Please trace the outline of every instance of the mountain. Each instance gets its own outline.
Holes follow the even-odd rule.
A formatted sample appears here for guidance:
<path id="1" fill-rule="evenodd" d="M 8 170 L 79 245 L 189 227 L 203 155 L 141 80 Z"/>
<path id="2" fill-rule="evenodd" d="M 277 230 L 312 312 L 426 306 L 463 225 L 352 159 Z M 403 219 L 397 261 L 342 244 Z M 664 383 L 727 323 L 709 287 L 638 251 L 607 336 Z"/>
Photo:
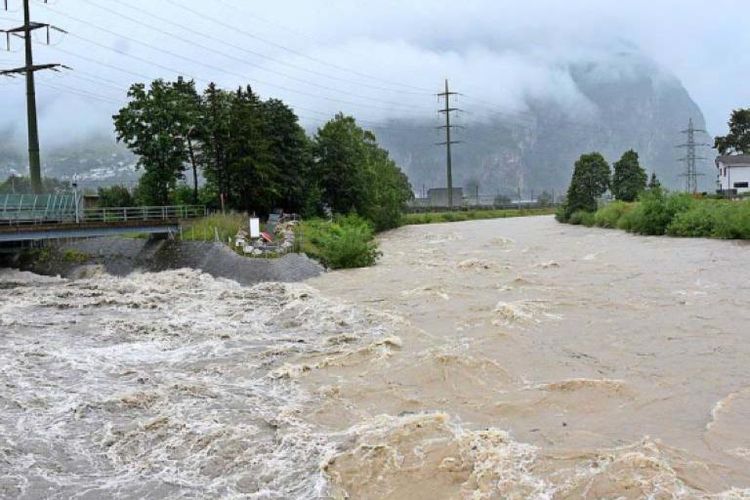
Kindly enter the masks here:
<path id="1" fill-rule="evenodd" d="M 463 141 L 453 148 L 453 169 L 454 187 L 478 185 L 482 195 L 504 194 L 515 197 L 519 191 L 525 196 L 545 190 L 561 193 L 567 188 L 575 161 L 583 153 L 599 151 L 612 163 L 628 149 L 634 149 L 639 153 L 642 165 L 649 173 L 654 171 L 665 186 L 681 189 L 685 182 L 680 176 L 684 168 L 677 160 L 686 152 L 675 147 L 687 140 L 681 132 L 692 118 L 697 128 L 705 129 L 704 115 L 679 80 L 637 52 L 618 52 L 602 60 L 572 64 L 566 67 L 577 89 L 589 102 L 585 109 L 571 110 L 569 106 L 552 100 L 529 99 L 525 104 L 528 110 L 520 115 L 498 115 L 485 121 L 464 119 L 465 129 L 456 131 L 456 139 Z M 446 183 L 445 150 L 435 144 L 434 136 L 423 128 L 436 123 L 393 121 L 376 131 L 379 139 L 409 176 L 415 190 L 419 193 L 432 187 L 444 187 Z M 702 190 L 712 190 L 715 176 L 709 161 L 700 164 Z"/>
<path id="2" fill-rule="evenodd" d="M 136 157 L 123 146 L 117 143 L 111 138 L 101 135 L 95 135 L 83 141 L 73 142 L 64 146 L 42 150 L 42 172 L 44 177 L 53 177 L 63 180 L 72 180 L 76 175 L 82 186 L 92 188 L 114 184 L 134 185 L 139 175 L 135 170 Z M 17 145 L 4 147 L 0 145 L 0 181 L 11 175 L 28 175 L 27 156 L 22 147 Z"/>
<path id="3" fill-rule="evenodd" d="M 685 152 L 675 147 L 686 140 L 682 132 L 692 117 L 697 129 L 706 128 L 703 114 L 678 79 L 636 50 L 619 48 L 603 56 L 558 63 L 581 98 L 573 104 L 555 96 L 554 88 L 543 97 L 525 97 L 523 113 L 502 113 L 490 103 L 482 104 L 460 120 L 466 129 L 457 130 L 455 139 L 463 141 L 454 148 L 454 186 L 479 185 L 481 195 L 527 196 L 545 190 L 560 193 L 567 188 L 575 160 L 584 152 L 599 151 L 612 163 L 628 149 L 634 149 L 640 154 L 641 163 L 648 172 L 655 171 L 664 185 L 673 188 L 681 188 L 685 182 L 680 176 L 684 167 L 677 160 Z M 69 179 L 76 173 L 87 186 L 120 183 L 132 184 L 137 178 L 134 156 L 110 137 L 100 136 L 55 149 L 42 148 L 44 175 Z M 392 120 L 374 129 L 379 140 L 408 175 L 416 192 L 446 185 L 445 149 L 434 144 L 442 139 L 434 132 L 435 121 Z M 20 146 L 12 148 L 0 142 L 0 180 L 11 173 L 26 173 L 25 156 Z M 701 190 L 713 190 L 715 176 L 711 162 L 707 160 L 699 166 L 704 175 L 700 180 Z M 704 156 L 711 159 L 712 153 L 706 149 Z M 0 137 L 9 135 L 0 130 Z"/>

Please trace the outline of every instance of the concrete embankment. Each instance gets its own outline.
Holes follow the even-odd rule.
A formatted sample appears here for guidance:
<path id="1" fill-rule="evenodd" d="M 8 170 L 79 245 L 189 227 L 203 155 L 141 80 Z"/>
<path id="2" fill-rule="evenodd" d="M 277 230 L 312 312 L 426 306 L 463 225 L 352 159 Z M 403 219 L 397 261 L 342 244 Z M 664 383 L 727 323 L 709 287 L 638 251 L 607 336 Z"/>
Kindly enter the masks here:
<path id="1" fill-rule="evenodd" d="M 123 276 L 135 271 L 157 272 L 172 269 L 189 268 L 198 269 L 215 277 L 231 279 L 246 285 L 262 282 L 295 282 L 319 275 L 325 270 L 320 264 L 301 254 L 289 254 L 281 258 L 269 259 L 248 258 L 237 254 L 221 243 L 117 238 L 100 238 L 73 242 L 24 252 L 14 256 L 6 256 L 0 263 L 0 267 L 15 267 L 40 274 L 73 277 L 85 276 L 93 267 L 100 267 L 110 274 Z"/>

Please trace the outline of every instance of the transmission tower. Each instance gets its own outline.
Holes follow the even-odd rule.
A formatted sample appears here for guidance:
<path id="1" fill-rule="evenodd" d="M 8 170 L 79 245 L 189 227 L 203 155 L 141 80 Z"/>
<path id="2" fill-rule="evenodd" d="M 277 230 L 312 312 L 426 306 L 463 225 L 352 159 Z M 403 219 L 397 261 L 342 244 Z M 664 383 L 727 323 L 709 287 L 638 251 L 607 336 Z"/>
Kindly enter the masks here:
<path id="1" fill-rule="evenodd" d="M 35 30 L 46 29 L 46 39 L 48 46 L 50 42 L 50 29 L 63 33 L 67 32 L 49 24 L 31 21 L 30 6 L 30 0 L 23 0 L 24 24 L 18 27 L 0 31 L 6 35 L 6 47 L 9 51 L 11 36 L 22 38 L 25 44 L 25 65 L 21 67 L 7 70 L 0 70 L 0 76 L 14 77 L 18 75 L 25 75 L 27 99 L 27 118 L 28 134 L 29 168 L 31 182 L 34 193 L 38 194 L 42 192 L 41 166 L 36 103 L 35 84 L 35 72 L 43 70 L 56 70 L 61 67 L 66 68 L 63 64 L 47 64 L 35 65 L 33 61 L 32 34 Z M 4 3 L 5 11 L 9 10 L 7 0 Z"/>
<path id="2" fill-rule="evenodd" d="M 687 135 L 687 143 L 676 146 L 687 149 L 686 156 L 677 160 L 686 164 L 686 171 L 681 176 L 686 178 L 686 192 L 694 194 L 698 192 L 698 177 L 705 175 L 697 172 L 697 161 L 706 159 L 707 158 L 697 156 L 697 147 L 709 146 L 707 144 L 697 143 L 695 137 L 697 133 L 708 133 L 704 130 L 695 128 L 692 118 L 689 121 L 688 129 L 682 131 L 682 133 Z"/>
<path id="3" fill-rule="evenodd" d="M 462 127 L 451 124 L 451 113 L 461 111 L 457 108 L 452 108 L 450 104 L 451 97 L 459 94 L 455 92 L 451 92 L 449 88 L 449 83 L 447 79 L 445 81 L 445 90 L 437 95 L 439 99 L 444 99 L 445 103 L 444 107 L 438 111 L 445 115 L 445 125 L 438 127 L 440 129 L 444 129 L 446 134 L 446 140 L 436 145 L 446 145 L 446 158 L 447 180 L 448 198 L 449 208 L 453 209 L 453 191 L 452 168 L 452 156 L 451 145 L 458 144 L 462 141 L 453 141 L 451 135 L 452 129 Z"/>

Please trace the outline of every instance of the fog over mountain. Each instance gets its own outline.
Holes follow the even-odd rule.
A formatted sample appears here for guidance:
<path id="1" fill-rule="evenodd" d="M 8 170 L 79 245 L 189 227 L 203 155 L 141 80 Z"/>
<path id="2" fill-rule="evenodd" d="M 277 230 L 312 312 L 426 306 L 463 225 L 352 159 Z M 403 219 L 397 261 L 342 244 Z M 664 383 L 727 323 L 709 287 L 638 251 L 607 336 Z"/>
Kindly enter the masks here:
<path id="1" fill-rule="evenodd" d="M 96 0 L 59 0 L 49 5 L 33 3 L 35 20 L 54 23 L 71 31 L 69 36 L 53 34 L 51 47 L 36 44 L 36 61 L 66 63 L 75 71 L 39 73 L 39 109 L 43 158 L 48 174 L 75 169 L 70 163 L 71 144 L 114 155 L 113 172 L 129 161 L 112 144 L 111 116 L 124 102 L 128 84 L 160 77 L 172 79 L 181 74 L 195 79 L 201 89 L 211 80 L 229 88 L 249 83 L 264 97 L 279 97 L 293 106 L 310 132 L 338 110 L 352 115 L 377 133 L 410 175 L 416 189 L 444 183 L 443 152 L 432 143 L 439 142 L 436 94 L 447 76 L 460 96 L 456 102 L 465 112 L 456 119 L 468 128 L 458 135 L 465 143 L 456 149 L 457 182 L 481 181 L 487 192 L 563 188 L 575 157 L 595 148 L 613 160 L 630 147 L 640 150 L 647 168 L 656 170 L 670 186 L 679 183 L 676 145 L 689 117 L 703 127 L 705 111 L 710 132 L 721 132 L 732 107 L 741 106 L 750 95 L 742 82 L 742 61 L 724 51 L 726 44 L 741 45 L 749 39 L 738 16 L 722 16 L 709 22 L 697 13 L 708 8 L 706 2 L 654 2 L 575 1 L 498 2 L 471 0 L 457 4 L 446 0 L 331 2 L 322 3 L 291 0 L 250 5 L 239 0 L 149 2 L 140 0 L 117 4 Z M 0 175 L 22 167 L 25 138 L 24 86 L 21 79 L 0 82 Z M 10 12 L 0 14 L 0 26 L 11 26 L 20 20 L 20 0 L 10 0 Z M 11 53 L 0 53 L 0 67 L 21 66 L 22 55 L 16 42 Z M 713 11 L 730 12 L 743 6 L 738 0 L 719 0 L 710 4 Z"/>

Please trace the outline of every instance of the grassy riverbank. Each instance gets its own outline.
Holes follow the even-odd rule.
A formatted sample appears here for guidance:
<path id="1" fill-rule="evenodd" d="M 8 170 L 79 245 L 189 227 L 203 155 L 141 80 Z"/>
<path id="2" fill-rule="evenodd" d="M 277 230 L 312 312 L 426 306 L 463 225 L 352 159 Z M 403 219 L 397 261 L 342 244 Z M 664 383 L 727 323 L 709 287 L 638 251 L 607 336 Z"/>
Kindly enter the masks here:
<path id="1" fill-rule="evenodd" d="M 728 239 L 750 239 L 750 200 L 736 201 L 716 199 L 698 198 L 686 194 L 678 193 L 673 194 L 656 190 L 644 193 L 639 202 L 627 203 L 617 201 L 607 204 L 595 212 L 576 211 L 570 218 L 569 224 L 619 229 L 642 235 L 666 235 L 678 237 L 698 237 Z"/>

